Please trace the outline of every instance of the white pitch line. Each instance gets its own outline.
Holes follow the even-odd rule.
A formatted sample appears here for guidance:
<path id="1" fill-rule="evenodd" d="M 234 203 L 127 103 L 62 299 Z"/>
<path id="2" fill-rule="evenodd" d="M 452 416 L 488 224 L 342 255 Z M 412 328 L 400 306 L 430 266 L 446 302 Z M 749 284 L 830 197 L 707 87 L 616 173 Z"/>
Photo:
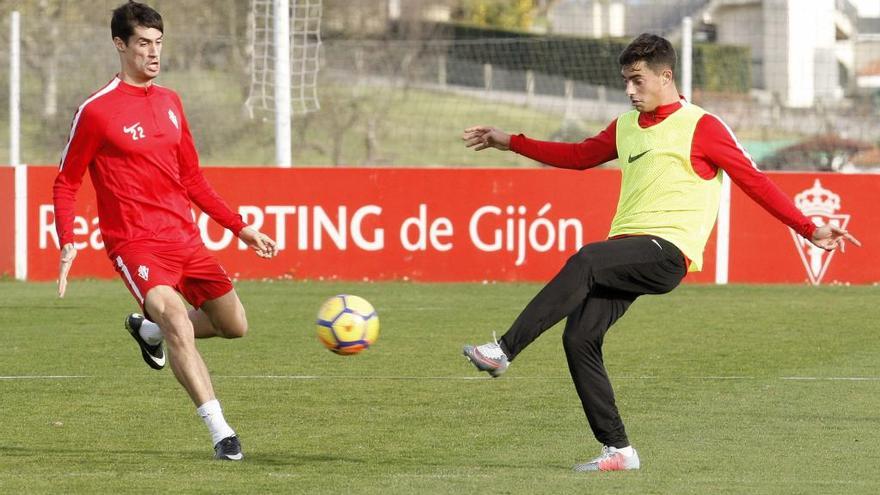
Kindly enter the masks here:
<path id="1" fill-rule="evenodd" d="M 356 376 L 340 375 L 326 375 L 322 376 L 312 375 L 214 375 L 215 378 L 250 379 L 312 380 L 349 380 L 353 379 L 364 380 L 489 380 L 492 378 L 485 376 L 472 376 L 466 377 L 444 376 L 368 376 L 360 375 Z"/>
<path id="2" fill-rule="evenodd" d="M 482 375 L 470 376 L 427 376 L 349 375 L 214 375 L 214 378 L 268 380 L 359 380 L 442 381 L 493 381 L 491 377 Z M 616 376 L 612 380 L 688 380 L 721 381 L 777 380 L 790 381 L 841 381 L 864 382 L 880 382 L 880 377 L 874 376 L 850 377 L 821 377 L 799 376 L 766 377 L 758 376 Z M 0 380 L 53 380 L 76 379 L 92 379 L 109 378 L 104 376 L 72 375 L 18 375 L 16 376 L 0 376 Z M 563 376 L 552 377 L 544 376 L 505 376 L 503 380 L 542 381 L 570 381 L 571 377 Z"/>
<path id="3" fill-rule="evenodd" d="M 372 376 L 326 375 L 215 375 L 216 378 L 245 379 L 309 380 L 348 380 L 352 379 L 365 380 L 437 380 L 458 381 L 479 380 L 492 381 L 493 378 L 486 376 L 384 376 L 378 375 Z M 745 376 L 623 376 L 611 378 L 615 380 L 703 380 L 707 381 L 752 380 L 819 381 L 880 381 L 880 377 L 793 377 L 789 376 L 777 377 Z M 506 376 L 503 380 L 557 380 L 570 381 L 570 377 L 563 376 L 555 377 L 544 377 L 524 376 L 514 377 Z"/>
<path id="4" fill-rule="evenodd" d="M 795 381 L 880 381 L 880 377 L 799 377 L 794 376 L 790 377 L 781 377 L 780 379 L 784 380 Z"/>
<path id="5" fill-rule="evenodd" d="M 51 379 L 71 379 L 94 378 L 90 376 L 74 375 L 21 375 L 19 376 L 0 376 L 0 380 L 28 380 Z"/>

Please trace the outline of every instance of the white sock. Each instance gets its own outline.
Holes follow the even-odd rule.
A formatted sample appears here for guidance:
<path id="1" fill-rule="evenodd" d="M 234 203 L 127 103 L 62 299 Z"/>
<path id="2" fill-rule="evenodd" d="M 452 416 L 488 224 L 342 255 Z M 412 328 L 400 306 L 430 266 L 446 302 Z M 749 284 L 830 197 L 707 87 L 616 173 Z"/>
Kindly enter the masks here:
<path id="1" fill-rule="evenodd" d="M 216 445 L 221 440 L 227 437 L 236 435 L 224 419 L 219 401 L 215 399 L 205 403 L 198 408 L 197 412 L 204 421 L 210 432 L 212 437 L 212 445 Z"/>
<path id="2" fill-rule="evenodd" d="M 139 330 L 139 333 L 141 337 L 147 344 L 156 345 L 162 342 L 163 338 L 162 334 L 158 325 L 148 319 L 144 319 Z"/>
<path id="3" fill-rule="evenodd" d="M 617 448 L 616 451 L 623 454 L 623 455 L 628 457 L 634 455 L 635 452 L 631 445 L 623 448 Z"/>

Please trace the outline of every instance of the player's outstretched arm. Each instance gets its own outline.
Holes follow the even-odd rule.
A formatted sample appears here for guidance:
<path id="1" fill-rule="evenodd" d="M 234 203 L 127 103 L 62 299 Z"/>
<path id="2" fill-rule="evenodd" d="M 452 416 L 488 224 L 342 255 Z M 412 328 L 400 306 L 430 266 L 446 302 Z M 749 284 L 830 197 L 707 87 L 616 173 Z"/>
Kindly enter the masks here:
<path id="1" fill-rule="evenodd" d="M 828 251 L 836 250 L 839 246 L 843 251 L 844 241 L 850 241 L 855 245 L 860 247 L 861 243 L 852 235 L 847 231 L 833 225 L 828 224 L 816 228 L 810 241 L 817 246 Z"/>
<path id="2" fill-rule="evenodd" d="M 65 294 L 67 285 L 67 277 L 73 262 L 77 254 L 77 250 L 71 242 L 63 245 L 61 250 L 60 261 L 58 285 L 58 294 L 60 298 L 63 298 Z"/>
<path id="3" fill-rule="evenodd" d="M 510 135 L 493 127 L 479 126 L 466 128 L 461 138 L 465 141 L 465 146 L 469 148 L 474 147 L 474 151 L 480 151 L 490 147 L 505 151 L 509 150 L 510 139 Z"/>
<path id="4" fill-rule="evenodd" d="M 276 242 L 268 236 L 251 227 L 245 227 L 238 234 L 239 238 L 255 251 L 257 255 L 263 258 L 271 258 L 277 254 L 277 249 Z"/>

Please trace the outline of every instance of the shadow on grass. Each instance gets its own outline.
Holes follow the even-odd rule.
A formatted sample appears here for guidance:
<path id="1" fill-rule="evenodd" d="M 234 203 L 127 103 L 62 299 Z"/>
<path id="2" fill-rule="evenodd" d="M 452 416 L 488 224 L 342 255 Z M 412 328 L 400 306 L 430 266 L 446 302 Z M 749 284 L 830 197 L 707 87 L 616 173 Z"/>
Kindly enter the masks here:
<path id="1" fill-rule="evenodd" d="M 34 456 L 43 457 L 54 457 L 75 455 L 81 457 L 85 455 L 114 456 L 140 456 L 152 458 L 183 458 L 196 460 L 205 458 L 207 452 L 201 451 L 185 451 L 141 449 L 109 449 L 98 447 L 61 447 L 55 446 L 37 447 L 15 446 L 3 446 L 0 450 L 3 456 L 11 457 L 15 456 L 20 457 Z"/>
<path id="2" fill-rule="evenodd" d="M 384 457 L 370 456 L 365 458 L 351 456 L 315 453 L 277 452 L 272 453 L 266 452 L 248 453 L 245 448 L 245 464 L 274 467 L 285 466 L 303 466 L 328 463 L 342 463 L 358 465 L 366 467 L 386 466 L 392 470 L 397 470 L 411 468 L 433 468 L 446 469 L 469 468 L 492 469 L 515 469 L 519 470 L 528 469 L 558 469 L 564 471 L 569 471 L 571 467 L 554 464 L 537 466 L 533 463 L 503 462 L 486 462 L 482 461 L 470 463 L 471 459 L 451 459 L 447 462 L 432 461 L 423 457 L 405 458 L 394 456 Z"/>
<path id="3" fill-rule="evenodd" d="M 0 453 L 5 457 L 33 457 L 44 458 L 48 457 L 89 456 L 111 457 L 118 461 L 141 457 L 148 458 L 152 461 L 158 459 L 214 462 L 212 450 L 179 450 L 171 449 L 167 450 L 139 449 L 110 449 L 98 447 L 63 447 L 51 446 L 39 447 L 17 446 L 5 446 L 0 449 Z M 360 458 L 325 454 L 271 453 L 248 453 L 245 449 L 245 463 L 251 465 L 274 466 L 291 466 L 326 463 L 340 463 L 365 464 L 369 461 Z M 217 464 L 239 464 L 235 462 L 217 462 Z"/>
<path id="4" fill-rule="evenodd" d="M 364 464 L 368 463 L 364 459 L 352 457 L 323 454 L 276 453 L 263 453 L 259 452 L 250 454 L 245 451 L 245 463 L 267 466 L 290 466 L 310 464 L 329 463 L 335 463 L 339 462 L 357 464 Z"/>

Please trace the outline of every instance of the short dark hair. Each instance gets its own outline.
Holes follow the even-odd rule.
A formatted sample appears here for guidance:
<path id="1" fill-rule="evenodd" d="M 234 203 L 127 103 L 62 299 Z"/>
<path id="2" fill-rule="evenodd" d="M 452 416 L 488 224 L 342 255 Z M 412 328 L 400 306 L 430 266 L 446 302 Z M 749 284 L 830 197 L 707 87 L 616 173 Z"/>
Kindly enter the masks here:
<path id="1" fill-rule="evenodd" d="M 670 68 L 674 73 L 676 61 L 676 53 L 671 43 L 666 39 L 660 36 L 647 33 L 643 33 L 633 40 L 621 53 L 618 60 L 621 67 L 628 67 L 640 61 L 644 61 L 650 68 L 656 72 L 665 68 Z"/>
<path id="2" fill-rule="evenodd" d="M 144 28 L 154 28 L 164 33 L 162 16 L 148 5 L 131 0 L 120 6 L 113 11 L 111 22 L 111 29 L 112 37 L 121 39 L 127 44 L 129 39 L 134 33 L 135 27 L 140 26 Z"/>

